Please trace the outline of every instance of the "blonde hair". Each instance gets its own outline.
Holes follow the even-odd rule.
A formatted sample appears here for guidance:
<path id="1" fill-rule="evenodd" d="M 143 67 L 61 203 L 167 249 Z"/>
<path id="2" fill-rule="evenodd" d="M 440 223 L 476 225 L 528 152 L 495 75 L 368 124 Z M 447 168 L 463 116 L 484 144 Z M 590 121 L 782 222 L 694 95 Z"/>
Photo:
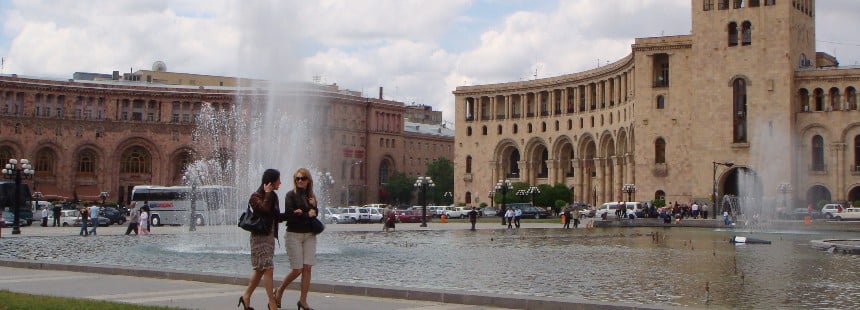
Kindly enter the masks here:
<path id="1" fill-rule="evenodd" d="M 312 176 L 309 170 L 305 168 L 299 168 L 293 175 L 293 180 L 294 188 L 298 188 L 297 182 L 296 182 L 295 178 L 299 173 L 303 174 L 301 175 L 307 178 L 307 184 L 306 191 L 309 198 L 315 198 L 315 196 L 313 190 L 313 184 L 314 184 Z"/>

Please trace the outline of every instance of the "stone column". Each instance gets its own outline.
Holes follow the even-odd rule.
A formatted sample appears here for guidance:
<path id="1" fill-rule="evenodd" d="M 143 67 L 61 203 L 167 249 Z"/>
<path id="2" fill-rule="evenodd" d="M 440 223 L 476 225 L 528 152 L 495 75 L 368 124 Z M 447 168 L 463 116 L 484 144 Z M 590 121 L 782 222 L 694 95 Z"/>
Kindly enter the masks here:
<path id="1" fill-rule="evenodd" d="M 574 172 L 573 182 L 572 187 L 574 201 L 585 201 L 582 196 L 582 181 L 584 174 L 582 168 L 582 160 L 574 158 L 570 160 L 568 164 L 570 165 Z"/>
<path id="2" fill-rule="evenodd" d="M 613 166 L 615 169 L 614 174 L 614 178 L 615 182 L 613 189 L 613 193 L 616 193 L 615 197 L 620 197 L 624 194 L 621 193 L 621 188 L 624 181 L 622 175 L 622 170 L 623 164 L 622 166 L 623 157 L 619 155 L 620 156 L 613 156 Z"/>
<path id="3" fill-rule="evenodd" d="M 845 161 L 845 157 L 846 143 L 835 143 L 831 145 L 831 151 L 833 159 L 834 167 L 827 167 L 826 171 L 831 172 L 833 176 L 832 179 L 836 193 L 835 198 L 839 200 L 847 200 L 847 196 L 846 192 L 845 183 L 847 171 L 842 167 L 850 167 Z"/>
<path id="4" fill-rule="evenodd" d="M 519 174 L 518 176 L 520 181 L 523 182 L 529 183 L 529 178 L 531 173 L 530 169 L 529 165 L 528 167 L 529 162 L 525 160 L 520 160 L 522 161 L 518 161 L 519 168 Z"/>
<path id="5" fill-rule="evenodd" d="M 597 194 L 597 201 L 594 203 L 602 202 L 606 201 L 605 193 L 606 191 L 605 187 L 606 163 L 606 158 L 594 158 L 596 173 L 597 173 L 595 183 Z"/>
<path id="6" fill-rule="evenodd" d="M 552 159 L 550 159 L 545 161 L 546 166 L 547 164 L 548 170 L 548 181 L 550 185 L 552 185 L 556 183 L 559 183 L 559 175 L 561 174 L 558 165 L 558 160 Z"/>

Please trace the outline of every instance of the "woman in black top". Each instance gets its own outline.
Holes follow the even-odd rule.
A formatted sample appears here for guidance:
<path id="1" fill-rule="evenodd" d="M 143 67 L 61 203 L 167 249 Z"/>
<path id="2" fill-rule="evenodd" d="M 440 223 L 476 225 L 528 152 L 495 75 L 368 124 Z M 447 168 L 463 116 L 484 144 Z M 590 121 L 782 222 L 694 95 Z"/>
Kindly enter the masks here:
<path id="1" fill-rule="evenodd" d="M 244 293 L 240 298 L 237 306 L 241 305 L 246 309 L 250 309 L 250 298 L 262 278 L 266 290 L 269 309 L 278 308 L 273 292 L 273 267 L 274 244 L 278 236 L 278 218 L 279 212 L 277 195 L 274 190 L 279 189 L 281 183 L 279 170 L 267 169 L 263 174 L 261 184 L 249 199 L 249 205 L 253 212 L 272 222 L 271 228 L 266 234 L 251 233 L 250 239 L 251 255 L 251 263 L 254 270 Z"/>
<path id="2" fill-rule="evenodd" d="M 316 235 L 311 232 L 310 219 L 317 216 L 318 212 L 316 198 L 313 191 L 313 182 L 310 172 L 304 168 L 300 168 L 294 174 L 294 190 L 288 192 L 285 197 L 285 212 L 281 218 L 287 220 L 287 226 L 285 238 L 286 250 L 290 260 L 291 272 L 287 274 L 274 294 L 279 308 L 282 295 L 287 286 L 300 275 L 302 276 L 300 288 L 300 300 L 296 303 L 299 309 L 311 309 L 307 302 L 307 295 L 310 284 L 312 267 L 315 263 L 316 241 Z"/>

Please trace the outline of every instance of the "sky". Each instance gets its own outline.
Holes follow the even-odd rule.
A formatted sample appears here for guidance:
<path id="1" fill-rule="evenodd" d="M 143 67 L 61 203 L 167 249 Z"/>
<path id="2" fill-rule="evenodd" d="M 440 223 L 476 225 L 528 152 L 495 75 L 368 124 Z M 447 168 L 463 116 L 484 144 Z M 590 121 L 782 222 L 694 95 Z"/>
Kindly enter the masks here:
<path id="1" fill-rule="evenodd" d="M 3 59 L 1 73 L 69 79 L 74 72 L 127 72 L 151 68 L 154 61 L 165 61 L 168 71 L 286 81 L 311 81 L 317 75 L 321 82 L 360 92 L 367 97 L 378 97 L 378 87 L 384 87 L 384 99 L 434 106 L 449 121 L 454 121 L 453 90 L 459 86 L 509 82 L 562 75 L 592 69 L 629 55 L 634 38 L 689 34 L 691 29 L 691 1 L 687 0 L 331 0 L 304 1 L 298 0 L 146 0 L 0 0 L 0 55 Z M 842 65 L 860 65 L 860 0 L 821 0 L 817 1 L 816 34 L 817 50 L 835 55 Z"/>

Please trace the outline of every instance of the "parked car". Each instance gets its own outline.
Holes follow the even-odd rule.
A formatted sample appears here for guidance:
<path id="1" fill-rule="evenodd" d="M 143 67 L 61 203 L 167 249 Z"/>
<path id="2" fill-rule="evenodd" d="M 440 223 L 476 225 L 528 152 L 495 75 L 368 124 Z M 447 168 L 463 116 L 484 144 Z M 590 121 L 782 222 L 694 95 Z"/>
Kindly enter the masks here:
<path id="1" fill-rule="evenodd" d="M 421 218 L 422 216 L 420 211 L 410 210 L 395 210 L 395 215 L 398 222 L 409 223 L 414 223 L 421 222 Z"/>
<path id="2" fill-rule="evenodd" d="M 825 218 L 829 219 L 833 219 L 835 214 L 837 213 L 841 213 L 843 211 L 844 207 L 840 204 L 826 204 L 822 207 L 821 211 L 821 215 Z"/>
<path id="3" fill-rule="evenodd" d="M 522 213 L 521 218 L 530 218 L 537 219 L 548 218 L 552 215 L 546 209 L 529 205 L 520 207 Z"/>
<path id="4" fill-rule="evenodd" d="M 108 218 L 111 224 L 116 224 L 120 225 L 124 224 L 126 220 L 126 216 L 120 211 L 113 208 L 107 207 L 105 208 L 100 208 L 99 215 L 102 217 Z"/>
<path id="5" fill-rule="evenodd" d="M 842 213 L 836 213 L 833 218 L 839 221 L 846 220 L 860 220 L 860 208 L 845 208 Z"/>
<path id="6" fill-rule="evenodd" d="M 359 207 L 350 206 L 352 207 L 341 208 L 341 216 L 345 221 L 347 220 L 354 223 L 364 222 L 368 220 L 369 214 L 363 214 L 358 211 Z"/>
<path id="7" fill-rule="evenodd" d="M 472 210 L 464 207 L 454 207 L 453 209 L 449 209 L 445 211 L 445 214 L 447 218 L 465 218 L 468 216 L 468 212 Z"/>
<path id="8" fill-rule="evenodd" d="M 14 216 L 13 212 L 9 211 L 3 211 L 2 214 L 2 222 L 5 228 L 6 227 L 13 227 L 14 225 Z M 19 212 L 19 218 L 18 225 L 19 227 L 23 226 L 27 226 L 28 220 L 23 218 Z"/>
<path id="9" fill-rule="evenodd" d="M 587 217 L 591 218 L 595 217 L 596 213 L 596 208 L 595 208 L 592 206 L 588 206 L 588 207 L 583 209 L 579 211 L 579 216 L 582 218 Z"/>
<path id="10" fill-rule="evenodd" d="M 607 213 L 607 216 L 614 216 L 616 210 L 620 208 L 622 202 L 608 202 L 601 205 L 595 212 L 595 216 L 600 217 L 605 213 Z M 644 217 L 644 204 L 640 202 L 624 202 L 627 210 L 633 210 L 637 217 Z"/>
<path id="11" fill-rule="evenodd" d="M 486 207 L 479 210 L 479 214 L 482 216 L 487 217 L 497 216 L 498 214 L 498 209 L 493 207 Z"/>
<path id="12" fill-rule="evenodd" d="M 794 208 L 792 211 L 786 214 L 787 219 L 802 220 L 807 216 L 811 216 L 812 219 L 821 218 L 821 213 L 817 210 L 813 209 L 810 211 L 806 208 Z"/>
<path id="13" fill-rule="evenodd" d="M 370 223 L 374 223 L 379 222 L 380 224 L 383 220 L 383 215 L 381 209 L 377 208 L 365 207 L 357 208 L 360 217 L 359 222 Z"/>
<path id="14" fill-rule="evenodd" d="M 61 214 L 59 223 L 62 227 L 71 226 L 75 223 L 75 219 L 79 217 L 79 210 L 61 210 Z M 49 215 L 49 219 L 48 221 L 49 225 L 52 225 L 54 216 L 52 211 Z"/>

